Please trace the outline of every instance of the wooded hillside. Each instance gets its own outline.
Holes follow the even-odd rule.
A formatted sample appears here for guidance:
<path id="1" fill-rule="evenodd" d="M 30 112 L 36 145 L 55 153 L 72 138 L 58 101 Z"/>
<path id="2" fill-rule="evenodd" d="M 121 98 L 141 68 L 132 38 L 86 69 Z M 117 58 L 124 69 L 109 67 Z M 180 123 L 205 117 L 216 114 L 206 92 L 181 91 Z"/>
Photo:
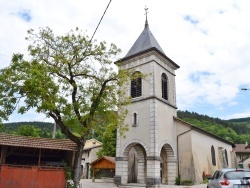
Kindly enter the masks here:
<path id="1" fill-rule="evenodd" d="M 250 141 L 250 117 L 248 118 L 243 118 L 227 120 L 222 120 L 218 118 L 213 118 L 206 115 L 201 115 L 195 112 L 181 111 L 177 111 L 177 117 L 181 119 L 196 126 L 223 138 L 236 144 L 244 143 Z"/>
<path id="2" fill-rule="evenodd" d="M 32 122 L 22 122 L 4 123 L 3 125 L 0 129 L 0 133 L 14 134 L 26 136 L 41 137 L 47 138 L 51 138 L 53 133 L 54 124 L 49 122 L 38 122 L 34 121 Z M 56 126 L 56 130 L 55 135 L 56 138 L 66 138 L 61 132 L 59 126 Z"/>
<path id="3" fill-rule="evenodd" d="M 250 142 L 250 117 L 236 119 L 226 120 L 222 120 L 218 118 L 213 118 L 206 115 L 202 115 L 195 112 L 181 111 L 177 111 L 177 117 L 195 126 L 196 126 L 223 138 L 236 144 L 244 143 L 246 142 Z M 52 137 L 53 127 L 54 127 L 53 123 L 45 122 L 17 122 L 15 123 L 5 123 L 3 128 L 0 129 L 0 132 L 4 133 L 24 135 L 27 134 L 31 134 L 28 136 L 37 135 L 40 137 Z M 108 143 L 112 143 L 110 147 L 115 147 L 115 143 L 116 135 L 114 131 L 112 130 L 105 132 L 102 126 L 98 126 L 98 130 L 94 130 L 92 134 L 89 139 L 94 138 L 104 143 L 108 137 Z M 60 132 L 60 128 L 57 126 L 56 138 L 65 138 L 65 136 Z M 32 126 L 35 128 L 30 129 L 30 126 Z M 115 154 L 115 149 L 112 153 Z M 112 140 L 111 137 L 115 137 Z"/>

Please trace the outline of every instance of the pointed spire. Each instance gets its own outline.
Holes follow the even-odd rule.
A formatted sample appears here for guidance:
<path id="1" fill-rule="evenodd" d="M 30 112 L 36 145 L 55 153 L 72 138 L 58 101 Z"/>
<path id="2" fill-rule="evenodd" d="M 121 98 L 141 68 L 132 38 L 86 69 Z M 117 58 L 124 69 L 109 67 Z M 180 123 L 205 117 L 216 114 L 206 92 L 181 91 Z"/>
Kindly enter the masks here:
<path id="1" fill-rule="evenodd" d="M 148 8 L 145 6 L 144 10 L 145 9 L 146 20 L 145 23 L 145 28 L 148 28 L 149 27 L 147 17 L 148 12 Z"/>
<path id="2" fill-rule="evenodd" d="M 128 53 L 127 53 L 125 57 L 128 57 L 133 55 L 144 51 L 153 48 L 155 48 L 164 54 L 165 54 L 164 52 L 151 32 L 149 28 L 149 26 L 147 17 L 148 11 L 148 9 L 145 5 L 145 12 L 146 18 L 145 25 L 144 29 L 131 48 Z"/>

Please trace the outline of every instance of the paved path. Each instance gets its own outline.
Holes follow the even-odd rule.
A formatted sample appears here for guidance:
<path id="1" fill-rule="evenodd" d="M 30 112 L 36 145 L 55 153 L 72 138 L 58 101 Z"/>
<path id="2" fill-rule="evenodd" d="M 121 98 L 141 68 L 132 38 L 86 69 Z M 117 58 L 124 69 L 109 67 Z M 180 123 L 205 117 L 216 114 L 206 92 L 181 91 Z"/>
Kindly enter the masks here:
<path id="1" fill-rule="evenodd" d="M 79 188 L 115 188 L 116 186 L 112 183 L 104 182 L 104 180 L 102 180 L 96 179 L 93 183 L 91 179 L 82 179 L 81 182 L 81 187 Z M 207 187 L 206 184 L 200 184 L 198 185 L 188 186 L 184 186 L 168 185 L 161 185 L 161 188 L 205 188 Z"/>
<path id="2" fill-rule="evenodd" d="M 95 182 L 91 182 L 93 181 L 90 179 L 82 179 L 80 183 L 80 188 L 115 188 L 115 185 L 112 183 L 107 183 L 103 181 L 105 180 L 102 180 L 96 179 Z"/>

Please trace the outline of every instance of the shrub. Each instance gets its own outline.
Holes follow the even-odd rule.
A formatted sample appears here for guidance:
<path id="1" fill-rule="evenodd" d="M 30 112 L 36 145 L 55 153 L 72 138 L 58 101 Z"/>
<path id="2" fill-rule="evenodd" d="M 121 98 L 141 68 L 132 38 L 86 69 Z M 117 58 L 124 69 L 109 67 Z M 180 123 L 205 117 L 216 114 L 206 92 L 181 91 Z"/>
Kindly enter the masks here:
<path id="1" fill-rule="evenodd" d="M 180 177 L 176 177 L 175 181 L 175 185 L 180 185 Z"/>
<path id="2" fill-rule="evenodd" d="M 193 185 L 193 181 L 191 180 L 183 180 L 182 183 L 182 185 Z"/>

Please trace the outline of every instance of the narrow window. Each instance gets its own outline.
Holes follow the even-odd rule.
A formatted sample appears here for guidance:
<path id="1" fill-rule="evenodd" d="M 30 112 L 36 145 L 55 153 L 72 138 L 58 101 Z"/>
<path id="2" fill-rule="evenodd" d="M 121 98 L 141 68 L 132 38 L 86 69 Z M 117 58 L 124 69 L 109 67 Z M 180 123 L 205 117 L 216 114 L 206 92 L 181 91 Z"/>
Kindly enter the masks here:
<path id="1" fill-rule="evenodd" d="M 141 96 L 142 92 L 142 80 L 140 76 L 141 73 L 139 72 L 135 72 L 133 75 L 133 77 L 136 77 L 132 80 L 131 81 L 131 97 L 133 98 Z"/>
<path id="2" fill-rule="evenodd" d="M 214 146 L 211 147 L 211 153 L 212 163 L 215 167 L 216 165 L 216 160 L 215 153 Z"/>
<path id="3" fill-rule="evenodd" d="M 228 168 L 228 159 L 227 150 L 225 148 L 225 157 L 226 161 L 224 162 L 227 164 L 225 164 Z"/>
<path id="4" fill-rule="evenodd" d="M 135 112 L 133 115 L 133 126 L 137 126 L 137 114 Z"/>
<path id="5" fill-rule="evenodd" d="M 162 98 L 168 100 L 168 81 L 167 77 L 165 73 L 163 73 L 161 77 L 162 85 Z"/>

